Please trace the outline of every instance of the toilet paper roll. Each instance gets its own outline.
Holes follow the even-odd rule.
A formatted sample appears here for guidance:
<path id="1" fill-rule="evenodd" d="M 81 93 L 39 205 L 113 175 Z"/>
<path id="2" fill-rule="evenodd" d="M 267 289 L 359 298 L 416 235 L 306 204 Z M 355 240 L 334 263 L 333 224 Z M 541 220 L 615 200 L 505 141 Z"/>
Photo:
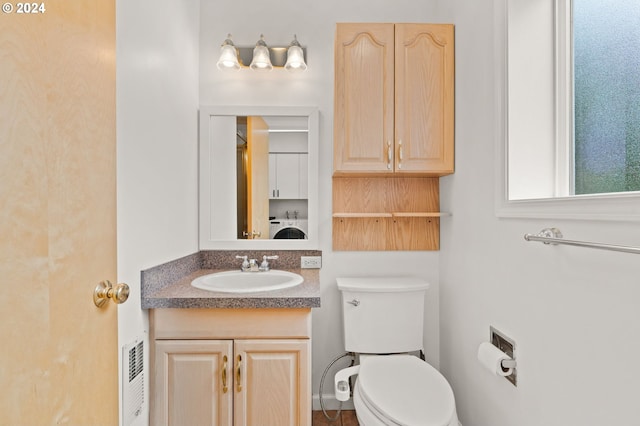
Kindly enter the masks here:
<path id="1" fill-rule="evenodd" d="M 501 364 L 503 360 L 511 360 L 512 358 L 492 344 L 488 342 L 482 342 L 478 349 L 478 359 L 482 365 L 484 367 L 492 373 L 498 376 L 509 376 L 513 371 L 512 367 L 504 371 Z"/>

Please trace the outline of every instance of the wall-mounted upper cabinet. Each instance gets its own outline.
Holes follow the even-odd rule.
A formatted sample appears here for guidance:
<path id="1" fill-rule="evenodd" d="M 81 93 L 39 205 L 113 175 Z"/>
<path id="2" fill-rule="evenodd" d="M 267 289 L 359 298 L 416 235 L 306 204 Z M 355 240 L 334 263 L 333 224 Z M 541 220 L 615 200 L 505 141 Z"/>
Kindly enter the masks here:
<path id="1" fill-rule="evenodd" d="M 269 153 L 269 199 L 307 199 L 308 195 L 308 154 L 304 153 Z"/>
<path id="2" fill-rule="evenodd" d="M 333 203 L 333 249 L 350 251 L 373 250 L 439 250 L 439 177 L 454 172 L 454 27 L 450 24 L 402 24 L 350 23 L 337 25 L 335 45 L 334 147 Z"/>
<path id="3" fill-rule="evenodd" d="M 334 164 L 334 175 L 376 174 L 381 175 L 399 173 L 427 176 L 440 176 L 454 173 L 454 29 L 452 24 L 392 24 L 350 23 L 337 25 L 335 48 Z"/>

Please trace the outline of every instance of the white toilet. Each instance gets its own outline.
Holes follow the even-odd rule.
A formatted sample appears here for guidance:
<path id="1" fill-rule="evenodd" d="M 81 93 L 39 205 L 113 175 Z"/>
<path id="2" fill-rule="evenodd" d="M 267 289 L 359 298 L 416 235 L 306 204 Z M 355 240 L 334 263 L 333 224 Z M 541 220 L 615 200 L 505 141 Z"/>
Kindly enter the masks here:
<path id="1" fill-rule="evenodd" d="M 353 398 L 356 414 L 361 426 L 401 425 L 406 426 L 458 426 L 454 395 L 449 383 L 433 366 L 408 352 L 423 351 L 424 297 L 429 284 L 423 280 L 409 277 L 373 277 L 369 278 L 337 278 L 337 285 L 342 294 L 345 345 L 346 351 L 356 353 L 359 359 L 359 364 L 339 371 L 335 376 L 335 392 L 338 400 L 345 401 L 350 397 L 349 377 L 357 374 Z"/>

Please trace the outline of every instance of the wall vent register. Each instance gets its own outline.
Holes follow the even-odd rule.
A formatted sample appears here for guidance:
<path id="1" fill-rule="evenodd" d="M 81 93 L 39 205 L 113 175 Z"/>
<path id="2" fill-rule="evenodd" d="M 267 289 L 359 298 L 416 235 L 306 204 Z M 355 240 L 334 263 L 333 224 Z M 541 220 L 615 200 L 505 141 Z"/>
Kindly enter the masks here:
<path id="1" fill-rule="evenodd" d="M 123 400 L 123 425 L 131 425 L 142 413 L 142 409 L 144 402 L 144 343 L 141 338 L 123 347 L 123 364 L 128 365 L 128 369 L 123 369 L 123 390 L 122 394 Z"/>

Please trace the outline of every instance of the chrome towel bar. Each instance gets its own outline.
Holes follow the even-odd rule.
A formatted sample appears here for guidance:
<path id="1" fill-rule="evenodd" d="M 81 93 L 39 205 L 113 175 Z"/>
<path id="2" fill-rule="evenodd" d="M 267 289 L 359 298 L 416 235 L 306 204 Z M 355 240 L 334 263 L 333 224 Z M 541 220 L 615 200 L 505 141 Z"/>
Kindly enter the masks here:
<path id="1" fill-rule="evenodd" d="M 560 244 L 606 250 L 631 253 L 640 254 L 640 248 L 627 246 L 598 243 L 591 242 L 570 240 L 564 239 L 561 231 L 557 228 L 545 228 L 536 235 L 530 234 L 525 234 L 523 238 L 527 241 L 533 241 L 542 242 L 546 244 Z"/>

